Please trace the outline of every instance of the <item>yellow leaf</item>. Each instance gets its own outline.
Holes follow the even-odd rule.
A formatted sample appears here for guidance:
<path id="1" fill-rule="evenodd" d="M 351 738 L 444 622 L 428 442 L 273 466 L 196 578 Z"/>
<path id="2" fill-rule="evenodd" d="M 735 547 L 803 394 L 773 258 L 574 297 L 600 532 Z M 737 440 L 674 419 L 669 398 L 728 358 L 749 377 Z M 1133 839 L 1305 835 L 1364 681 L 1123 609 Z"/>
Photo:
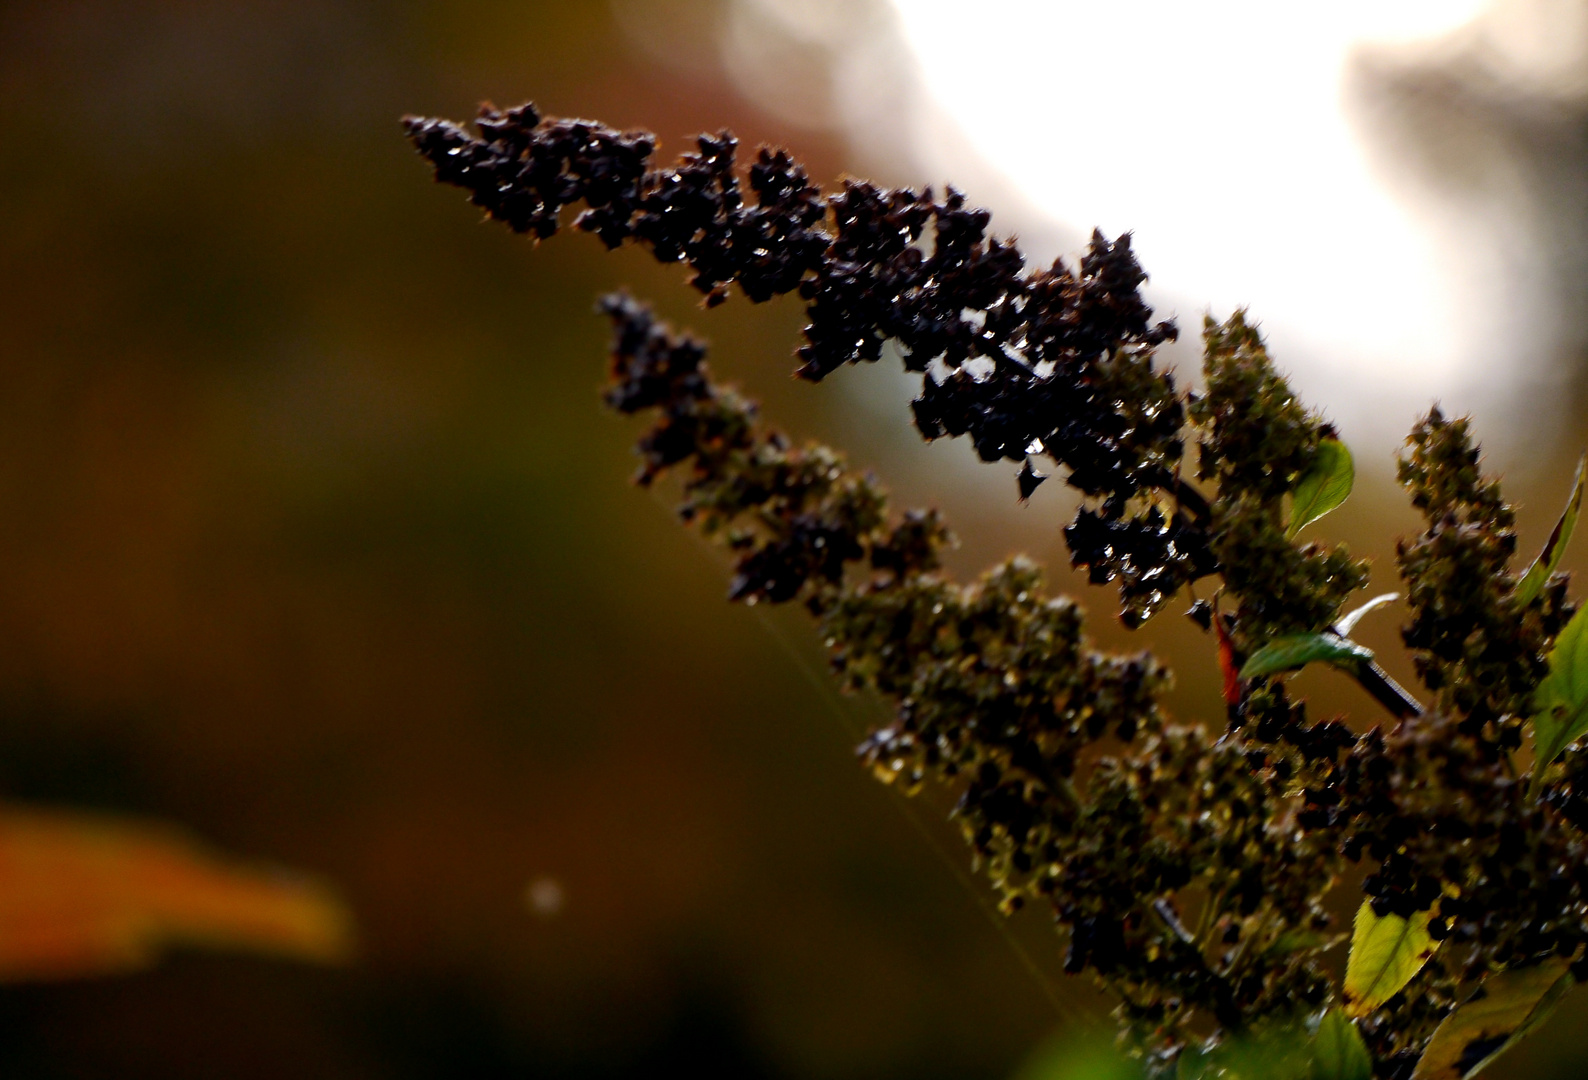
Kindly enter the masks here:
<path id="1" fill-rule="evenodd" d="M 88 814 L 12 809 L 0 809 L 0 981 L 55 979 L 126 971 L 150 964 L 171 944 L 247 950 L 319 962 L 340 962 L 352 953 L 351 920 L 343 904 L 324 886 L 294 876 L 225 859 L 169 827 Z"/>
<path id="2" fill-rule="evenodd" d="M 1464 1080 L 1474 1076 L 1547 1018 L 1565 991 L 1573 985 L 1567 960 L 1555 959 L 1536 965 L 1508 970 L 1489 976 L 1472 995 L 1438 1026 L 1414 1072 L 1412 1080 Z"/>
<path id="3" fill-rule="evenodd" d="M 1437 949 L 1438 943 L 1432 940 L 1427 931 L 1431 913 L 1418 911 L 1409 919 L 1393 914 L 1380 917 L 1373 912 L 1370 901 L 1364 901 L 1356 915 L 1344 987 L 1346 1010 L 1351 1016 L 1363 1016 L 1375 1010 L 1405 986 Z"/>

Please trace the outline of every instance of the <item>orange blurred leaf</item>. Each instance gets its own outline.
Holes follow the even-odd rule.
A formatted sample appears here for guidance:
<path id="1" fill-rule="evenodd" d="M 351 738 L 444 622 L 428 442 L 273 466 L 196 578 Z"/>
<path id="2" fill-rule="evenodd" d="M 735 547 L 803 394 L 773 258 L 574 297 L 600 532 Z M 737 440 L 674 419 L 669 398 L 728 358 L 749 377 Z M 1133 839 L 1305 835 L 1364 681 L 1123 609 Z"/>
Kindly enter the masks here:
<path id="1" fill-rule="evenodd" d="M 0 807 L 0 981 L 57 979 L 129 971 L 155 962 L 165 948 L 176 945 L 245 950 L 326 963 L 346 960 L 352 951 L 351 918 L 340 900 L 325 886 L 277 871 L 232 861 L 170 827 L 97 815 Z"/>

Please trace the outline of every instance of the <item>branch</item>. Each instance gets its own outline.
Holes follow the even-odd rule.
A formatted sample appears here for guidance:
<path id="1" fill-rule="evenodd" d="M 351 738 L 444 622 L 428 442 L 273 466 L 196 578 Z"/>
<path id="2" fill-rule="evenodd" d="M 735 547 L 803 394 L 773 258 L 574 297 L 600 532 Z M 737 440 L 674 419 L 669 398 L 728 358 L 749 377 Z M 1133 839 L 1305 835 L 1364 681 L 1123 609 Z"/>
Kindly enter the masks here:
<path id="1" fill-rule="evenodd" d="M 1361 686 L 1376 700 L 1400 720 L 1422 716 L 1426 711 L 1420 702 L 1401 686 L 1373 660 L 1356 666 L 1353 673 Z"/>

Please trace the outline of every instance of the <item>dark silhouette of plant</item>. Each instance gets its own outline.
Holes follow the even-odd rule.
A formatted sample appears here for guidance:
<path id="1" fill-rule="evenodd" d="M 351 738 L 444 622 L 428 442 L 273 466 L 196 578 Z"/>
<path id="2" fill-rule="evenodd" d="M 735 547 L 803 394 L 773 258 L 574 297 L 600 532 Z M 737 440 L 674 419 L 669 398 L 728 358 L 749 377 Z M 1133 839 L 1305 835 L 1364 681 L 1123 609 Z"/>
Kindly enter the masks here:
<path id="1" fill-rule="evenodd" d="M 1588 731 L 1588 635 L 1556 567 L 1577 518 L 1583 479 L 1547 548 L 1528 569 L 1513 571 L 1513 513 L 1481 465 L 1466 422 L 1430 412 L 1408 439 L 1399 474 L 1428 527 L 1396 548 L 1411 617 L 1402 634 L 1433 705 L 1400 689 L 1349 634 L 1372 603 L 1343 612 L 1368 575 L 1343 547 L 1296 537 L 1350 493 L 1352 460 L 1331 427 L 1297 401 L 1243 312 L 1204 326 L 1204 393 L 1183 393 L 1154 353 L 1178 331 L 1145 306 L 1129 237 L 1094 236 L 1079 263 L 1034 270 L 958 192 L 891 190 L 854 180 L 824 195 L 786 153 L 763 149 L 742 173 L 732 135 L 705 136 L 674 166 L 654 167 L 655 138 L 584 121 L 544 119 L 530 106 L 481 110 L 477 136 L 448 121 L 409 118 L 407 133 L 437 174 L 511 229 L 548 239 L 577 205 L 573 228 L 689 266 L 708 307 L 738 290 L 754 302 L 797 291 L 809 314 L 798 374 L 814 383 L 844 364 L 877 361 L 888 341 L 923 382 L 913 416 L 923 438 L 968 436 L 983 460 L 1019 462 L 1018 497 L 1031 499 L 1051 462 L 1084 497 L 1064 538 L 1094 584 L 1117 583 L 1125 625 L 1136 628 L 1191 585 L 1212 578 L 1188 613 L 1218 639 L 1226 714 L 1216 726 L 1172 723 L 1156 703 L 1170 676 L 1150 655 L 1110 656 L 1089 643 L 1075 602 L 1045 593 L 1039 567 L 1016 558 L 963 585 L 944 575 L 938 555 L 952 537 L 935 511 L 890 512 L 883 489 L 826 446 L 796 443 L 760 423 L 754 405 L 712 378 L 702 344 L 657 322 L 643 305 L 618 294 L 601 302 L 615 329 L 607 404 L 655 419 L 639 443 L 641 485 L 671 470 L 683 476 L 682 516 L 734 553 L 733 600 L 802 603 L 815 618 L 842 683 L 892 700 L 896 717 L 864 741 L 859 753 L 879 777 L 910 792 L 933 780 L 958 792 L 954 815 L 1007 910 L 1046 903 L 1068 937 L 1067 971 L 1089 972 L 1117 997 L 1122 1026 L 1151 1076 L 1466 1077 L 1528 1032 L 1588 968 L 1588 755 L 1573 744 Z M 1360 735 L 1338 720 L 1311 721 L 1286 676 L 1310 662 L 1329 663 L 1361 682 L 1391 716 Z M 1351 862 L 1369 864 L 1344 973 L 1323 961 L 1336 940 L 1324 901 Z M 1288 1044 L 1259 1068 L 1242 1047 Z M 1536 753 L 1530 772 L 1515 757 L 1530 730 Z"/>

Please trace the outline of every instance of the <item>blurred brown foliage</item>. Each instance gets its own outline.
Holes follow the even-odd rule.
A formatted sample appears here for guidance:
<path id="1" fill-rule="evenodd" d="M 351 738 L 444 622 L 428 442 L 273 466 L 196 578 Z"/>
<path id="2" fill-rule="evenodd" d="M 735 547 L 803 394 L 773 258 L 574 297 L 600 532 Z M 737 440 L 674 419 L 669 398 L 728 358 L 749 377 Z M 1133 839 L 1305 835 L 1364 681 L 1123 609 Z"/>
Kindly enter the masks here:
<path id="1" fill-rule="evenodd" d="M 753 618 L 722 603 L 722 570 L 627 480 L 629 431 L 603 415 L 597 394 L 606 332 L 592 299 L 618 282 L 677 298 L 670 272 L 573 244 L 543 259 L 435 188 L 400 136 L 403 112 L 469 113 L 478 98 L 527 99 L 659 130 L 674 148 L 687 133 L 731 124 L 745 139 L 787 141 L 829 178 L 845 167 L 839 144 L 812 132 L 788 134 L 732 97 L 714 69 L 692 80 L 649 64 L 624 42 L 603 4 L 34 1 L 0 6 L 0 673 L 0 795 L 162 817 L 236 854 L 302 868 L 337 883 L 359 919 L 362 963 L 345 971 L 191 954 L 127 978 L 0 990 L 0 1069 L 12 1076 L 607 1076 L 674 1066 L 745 1075 L 1001 1075 L 1054 1020 L 1051 1007 L 959 885 L 852 760 L 850 733 Z M 701 327 L 793 430 L 840 425 L 837 405 L 784 384 L 796 313 L 725 311 Z M 1039 925 L 1018 929 L 1055 968 L 1058 943 Z M 529 882 L 555 884 L 560 903 L 525 906 Z"/>

